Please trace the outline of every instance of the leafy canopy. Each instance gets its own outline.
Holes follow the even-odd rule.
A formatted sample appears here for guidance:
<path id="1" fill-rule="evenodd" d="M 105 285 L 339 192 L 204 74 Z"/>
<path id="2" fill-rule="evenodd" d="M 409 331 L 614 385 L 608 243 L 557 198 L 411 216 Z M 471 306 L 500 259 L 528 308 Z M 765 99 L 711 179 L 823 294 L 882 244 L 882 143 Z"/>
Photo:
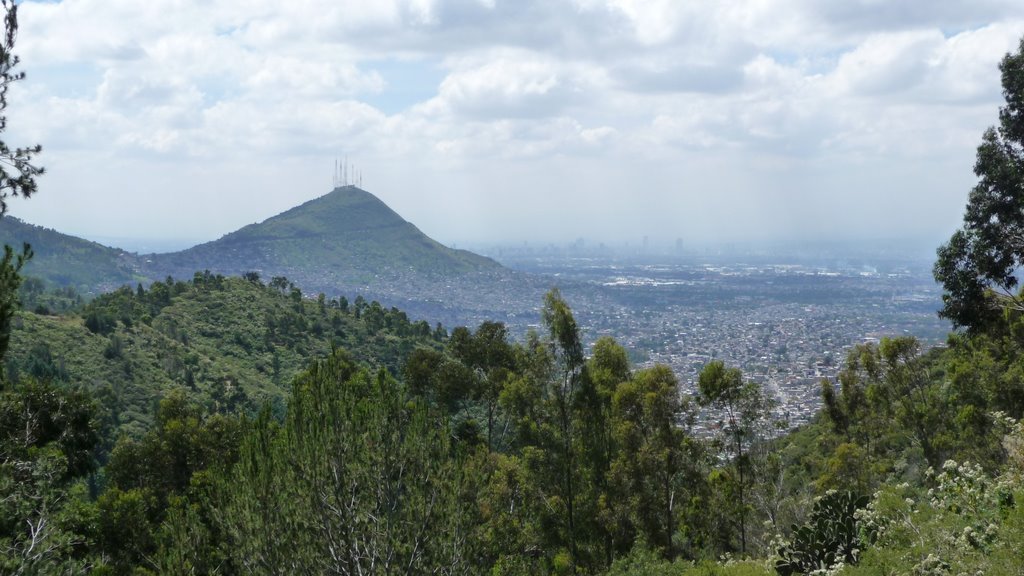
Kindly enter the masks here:
<path id="1" fill-rule="evenodd" d="M 938 258 L 934 268 L 934 277 L 944 285 L 943 307 L 939 315 L 951 320 L 955 326 L 975 331 L 997 319 L 1003 306 L 1024 311 L 1024 301 L 1016 291 L 1018 281 L 1014 273 L 1024 264 L 1024 40 L 1015 54 L 1007 54 L 1000 64 L 1005 105 L 999 111 L 999 127 L 990 127 L 984 134 L 982 143 L 978 148 L 974 171 L 980 180 L 970 194 L 962 228 L 956 231 L 947 243 L 938 248 Z"/>

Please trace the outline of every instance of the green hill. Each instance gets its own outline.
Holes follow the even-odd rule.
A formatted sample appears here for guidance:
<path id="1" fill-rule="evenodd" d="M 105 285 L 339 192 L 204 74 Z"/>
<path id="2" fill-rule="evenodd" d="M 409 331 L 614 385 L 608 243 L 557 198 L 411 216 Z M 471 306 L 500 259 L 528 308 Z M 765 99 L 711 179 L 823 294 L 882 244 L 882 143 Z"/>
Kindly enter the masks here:
<path id="1" fill-rule="evenodd" d="M 25 275 L 41 278 L 56 286 L 71 286 L 85 293 L 106 291 L 122 285 L 146 280 L 139 272 L 137 258 L 134 254 L 31 224 L 14 217 L 6 216 L 0 220 L 0 244 L 8 244 L 17 249 L 26 242 L 32 246 L 35 255 L 23 271 Z"/>
<path id="2" fill-rule="evenodd" d="M 177 277 L 190 275 L 196 270 L 208 269 L 225 274 L 238 274 L 257 269 L 266 277 L 283 275 L 307 289 L 332 293 L 370 290 L 401 281 L 413 285 L 426 281 L 432 282 L 467 273 L 501 270 L 500 266 L 491 260 L 466 251 L 450 249 L 431 239 L 373 195 L 354 186 L 345 186 L 259 223 L 246 226 L 217 240 L 176 253 L 151 256 L 148 268 L 156 278 L 169 274 Z"/>
<path id="3" fill-rule="evenodd" d="M 31 375 L 82 385 L 99 395 L 114 421 L 110 424 L 134 435 L 150 426 L 155 403 L 171 389 L 186 387 L 192 397 L 214 411 L 253 411 L 267 401 L 281 409 L 292 377 L 314 360 L 341 346 L 367 364 L 397 372 L 405 357 L 417 346 L 435 346 L 435 334 L 427 322 L 411 322 L 403 312 L 360 300 L 354 303 L 303 298 L 296 288 L 263 286 L 259 281 L 197 273 L 190 282 L 154 282 L 148 290 L 124 288 L 102 295 L 87 305 L 79 315 L 53 316 L 24 312 L 16 318 L 5 369 L 10 376 Z"/>

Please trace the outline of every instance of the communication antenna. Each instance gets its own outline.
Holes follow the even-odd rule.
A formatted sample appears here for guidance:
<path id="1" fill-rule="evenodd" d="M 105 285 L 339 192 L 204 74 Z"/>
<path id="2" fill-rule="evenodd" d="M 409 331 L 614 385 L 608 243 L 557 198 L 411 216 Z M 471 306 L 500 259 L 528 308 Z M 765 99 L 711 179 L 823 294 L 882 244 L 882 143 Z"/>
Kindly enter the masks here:
<path id="1" fill-rule="evenodd" d="M 354 164 L 350 164 L 346 155 L 342 160 L 336 156 L 333 177 L 334 188 L 350 186 L 356 186 L 362 189 L 363 183 L 363 175 L 362 170 L 357 168 Z"/>

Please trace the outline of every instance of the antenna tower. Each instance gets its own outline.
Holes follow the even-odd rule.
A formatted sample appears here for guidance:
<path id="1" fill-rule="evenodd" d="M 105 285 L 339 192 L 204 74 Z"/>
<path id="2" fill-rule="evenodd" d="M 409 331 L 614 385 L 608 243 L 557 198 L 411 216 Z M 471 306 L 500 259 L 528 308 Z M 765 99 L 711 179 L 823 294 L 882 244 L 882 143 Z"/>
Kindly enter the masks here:
<path id="1" fill-rule="evenodd" d="M 356 186 L 362 189 L 363 183 L 363 175 L 362 171 L 354 166 L 349 164 L 347 156 L 343 159 L 335 158 L 333 181 L 334 188 L 350 186 Z"/>

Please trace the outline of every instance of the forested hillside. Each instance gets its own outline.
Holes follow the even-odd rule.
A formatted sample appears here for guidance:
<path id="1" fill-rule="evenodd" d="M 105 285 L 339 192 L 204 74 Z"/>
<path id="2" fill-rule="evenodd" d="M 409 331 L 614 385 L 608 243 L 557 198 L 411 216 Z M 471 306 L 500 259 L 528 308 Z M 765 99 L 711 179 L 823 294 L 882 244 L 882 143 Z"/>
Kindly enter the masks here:
<path id="1" fill-rule="evenodd" d="M 25 274 L 45 279 L 51 286 L 72 287 L 84 293 L 94 294 L 113 289 L 123 284 L 147 280 L 140 273 L 136 256 L 118 249 L 108 247 L 49 229 L 26 223 L 14 217 L 0 218 L 0 244 L 20 247 L 25 242 L 33 247 L 34 256 L 25 269 Z"/>
<path id="2" fill-rule="evenodd" d="M 329 354 L 334 348 L 345 348 L 363 363 L 397 372 L 415 346 L 436 346 L 444 330 L 421 321 L 413 323 L 404 313 L 358 297 L 350 304 L 346 299 L 308 298 L 284 277 L 273 277 L 266 286 L 257 275 L 227 278 L 205 272 L 187 282 L 170 279 L 152 284 L 148 289 L 124 287 L 94 299 L 73 314 L 58 316 L 23 311 L 15 318 L 5 368 L 9 380 L 18 380 L 21 376 L 47 379 L 82 387 L 101 397 L 114 427 L 137 436 L 150 426 L 156 402 L 171 390 L 183 386 L 192 400 L 214 412 L 252 413 L 268 402 L 281 415 L 290 382 L 311 360 Z"/>

